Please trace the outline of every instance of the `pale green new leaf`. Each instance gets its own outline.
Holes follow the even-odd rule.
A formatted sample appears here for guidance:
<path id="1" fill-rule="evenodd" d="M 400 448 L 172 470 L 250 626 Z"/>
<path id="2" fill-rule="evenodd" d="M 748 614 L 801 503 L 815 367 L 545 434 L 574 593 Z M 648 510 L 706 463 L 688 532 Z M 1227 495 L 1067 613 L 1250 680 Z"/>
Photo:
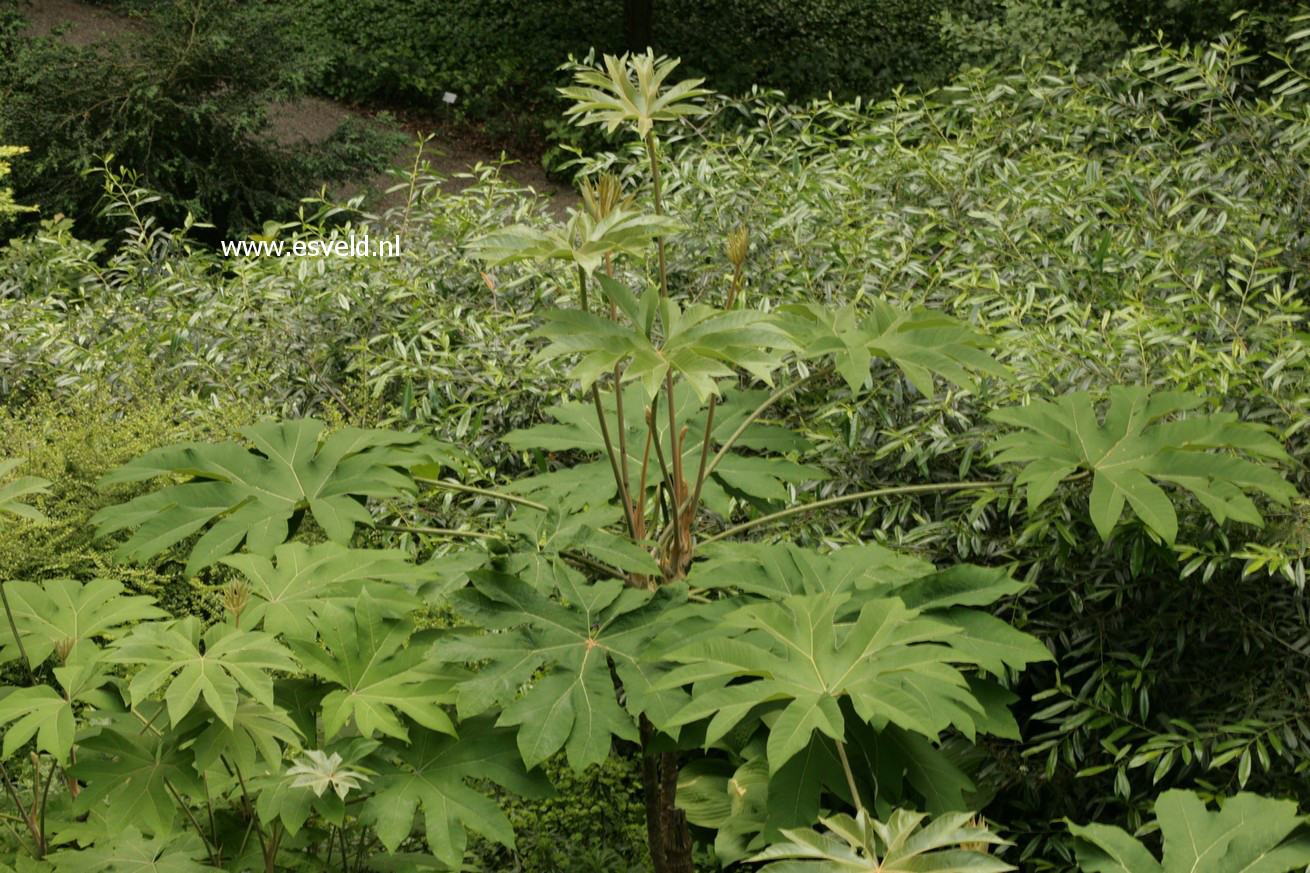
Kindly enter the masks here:
<path id="1" fill-rule="evenodd" d="M 783 830 L 789 842 L 771 846 L 748 860 L 754 862 L 767 862 L 760 873 L 1002 873 L 1016 868 L 987 852 L 986 846 L 1008 844 L 983 826 L 971 824 L 971 813 L 943 814 L 924 826 L 925 814 L 896 809 L 885 823 L 872 818 L 865 809 L 853 817 L 844 814 L 821 819 L 828 832 L 821 833 L 810 830 Z"/>
<path id="2" fill-rule="evenodd" d="M 1144 845 L 1117 827 L 1093 824 L 1084 826 L 1069 823 L 1070 832 L 1077 838 L 1073 847 L 1080 867 L 1088 873 L 1286 873 L 1303 870 L 1310 862 L 1310 828 L 1306 817 L 1300 814 L 1295 803 L 1242 792 L 1224 800 L 1219 811 L 1210 811 L 1198 795 L 1181 789 L 1163 792 L 1156 801 L 1155 813 L 1163 838 L 1163 860 L 1158 862 Z"/>
<path id="3" fill-rule="evenodd" d="M 452 734 L 456 730 L 441 705 L 454 702 L 454 677 L 435 670 L 435 664 L 428 661 L 426 647 L 410 640 L 414 627 L 410 619 L 386 620 L 378 602 L 365 590 L 353 606 L 353 613 L 334 607 L 322 611 L 318 629 L 326 650 L 312 641 L 293 639 L 288 642 L 307 670 L 339 687 L 321 701 L 325 732 L 330 740 L 352 720 L 363 737 L 371 737 L 375 732 L 404 739 L 410 734 L 398 716 L 403 715 L 428 728 Z"/>
<path id="4" fill-rule="evenodd" d="M 330 788 L 339 798 L 344 799 L 350 791 L 361 790 L 363 783 L 370 782 L 370 777 L 361 771 L 345 765 L 342 756 L 336 752 L 329 754 L 316 748 L 307 751 L 287 769 L 286 775 L 292 777 L 291 786 L 295 788 L 309 788 L 319 798 Z"/>
<path id="5" fill-rule="evenodd" d="M 288 525 L 295 513 L 308 510 L 331 541 L 348 544 L 357 524 L 373 524 L 363 498 L 388 499 L 416 489 L 409 470 L 417 465 L 437 463 L 451 456 L 448 448 L 415 434 L 392 431 L 344 428 L 323 439 L 324 423 L 310 419 L 259 424 L 240 430 L 254 445 L 253 450 L 235 442 L 211 444 L 187 443 L 155 449 L 104 477 L 99 485 L 148 480 L 163 476 L 187 476 L 188 480 L 99 511 L 92 519 L 99 537 L 127 528 L 137 529 L 119 549 L 119 556 L 143 561 L 209 526 L 193 548 L 185 571 L 189 576 L 236 550 L 243 541 L 251 552 L 267 555 L 288 538 Z"/>
<path id="6" fill-rule="evenodd" d="M 679 61 L 656 56 L 649 49 L 646 53 L 625 54 L 620 57 L 603 55 L 603 68 L 577 66 L 575 76 L 576 85 L 559 89 L 560 93 L 574 101 L 564 114 L 575 118 L 580 125 L 603 124 L 609 133 L 625 123 L 631 125 L 639 137 L 645 137 L 656 122 L 703 114 L 706 110 L 691 100 L 711 93 L 698 87 L 704 80 L 684 80 L 661 92 L 662 84 L 678 65 Z"/>
<path id="7" fill-rule="evenodd" d="M 994 344 L 990 339 L 968 325 L 949 316 L 923 308 L 902 310 L 883 300 L 874 300 L 864 316 L 856 303 L 837 309 L 815 304 L 795 304 L 781 307 L 785 315 L 779 322 L 801 347 L 805 358 L 821 358 L 832 355 L 833 365 L 854 392 L 862 390 L 870 376 L 870 365 L 874 358 L 886 359 L 901 369 L 909 381 L 926 396 L 933 397 L 933 375 L 939 376 L 964 389 L 977 390 L 972 371 L 1001 376 L 1006 372 L 984 349 Z"/>
<path id="8" fill-rule="evenodd" d="M 200 635 L 198 621 L 193 617 L 170 623 L 153 623 L 137 627 L 131 635 L 119 641 L 106 658 L 111 662 L 142 665 L 129 682 L 129 692 L 134 705 L 138 705 L 162 686 L 168 685 L 164 697 L 171 722 L 177 726 L 201 697 L 224 725 L 233 726 L 241 689 L 266 707 L 273 708 L 273 681 L 269 671 L 294 671 L 299 667 L 278 642 L 266 633 L 240 630 L 227 625 L 214 625 Z"/>
<path id="9" fill-rule="evenodd" d="M 1153 532 L 1172 545 L 1179 526 L 1173 503 L 1157 482 L 1171 483 L 1190 491 L 1221 524 L 1228 519 L 1260 526 L 1264 520 L 1246 491 L 1256 492 L 1284 505 L 1297 493 L 1291 484 L 1267 465 L 1238 456 L 1279 460 L 1288 457 L 1279 442 L 1262 426 L 1238 421 L 1234 413 L 1216 413 L 1169 418 L 1202 404 L 1194 395 L 1171 392 L 1153 394 L 1139 386 L 1114 386 L 1103 421 L 1098 419 L 1090 393 L 1080 391 L 1051 401 L 1035 400 L 1024 406 L 992 411 L 992 419 L 1019 429 L 998 439 L 993 446 L 995 463 L 1025 463 L 1016 483 L 1027 488 L 1030 509 L 1040 505 L 1066 476 L 1082 469 L 1093 474 L 1088 510 L 1101 538 L 1108 539 L 1127 505 Z"/>
<path id="10" fill-rule="evenodd" d="M 412 833 L 416 814 L 421 812 L 427 844 L 432 854 L 453 868 L 459 868 L 467 842 L 467 828 L 509 847 L 514 845 L 514 830 L 495 801 L 479 790 L 467 786 L 466 780 L 490 780 L 528 798 L 549 794 L 550 784 L 538 774 L 525 772 L 514 743 L 512 731 L 493 727 L 487 718 L 461 724 L 461 738 L 421 729 L 413 731 L 408 745 L 395 750 L 396 760 L 383 766 L 373 778 L 374 793 L 363 803 L 362 818 L 373 826 L 382 844 L 392 853 Z"/>
<path id="11" fill-rule="evenodd" d="M 516 577 L 488 572 L 473 574 L 473 588 L 453 593 L 450 603 L 459 613 L 481 627 L 501 631 L 493 634 L 456 637 L 436 647 L 437 658 L 487 661 L 474 677 L 459 686 L 458 709 L 462 717 L 480 713 L 499 703 L 504 709 L 497 724 L 519 726 L 517 740 L 524 762 L 533 767 L 563 748 L 573 769 L 580 771 L 609 757 L 612 737 L 635 741 L 638 737 L 635 717 L 643 713 L 662 721 L 686 699 L 680 692 L 653 690 L 654 668 L 641 659 L 647 642 L 662 629 L 669 610 L 686 596 L 681 585 L 662 586 L 658 592 L 628 588 L 617 578 L 589 583 L 573 570 L 558 575 L 558 599 L 545 595 Z M 626 690 L 626 712 L 616 696 L 610 669 L 615 670 Z"/>

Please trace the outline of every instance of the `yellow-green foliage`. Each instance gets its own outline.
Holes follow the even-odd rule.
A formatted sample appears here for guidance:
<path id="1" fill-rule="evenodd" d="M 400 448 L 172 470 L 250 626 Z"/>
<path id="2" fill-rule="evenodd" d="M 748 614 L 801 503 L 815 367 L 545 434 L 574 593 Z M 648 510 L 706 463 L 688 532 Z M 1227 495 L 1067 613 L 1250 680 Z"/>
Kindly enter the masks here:
<path id="1" fill-rule="evenodd" d="M 33 207 L 19 205 L 15 202 L 11 188 L 3 186 L 3 179 L 10 174 L 11 168 L 8 159 L 24 153 L 29 150 L 25 147 L 0 145 L 0 227 L 4 226 L 13 216 L 21 212 L 31 211 Z"/>
<path id="2" fill-rule="evenodd" d="M 175 412 L 180 398 L 142 389 L 127 403 L 113 396 L 82 394 L 57 399 L 34 399 L 20 407 L 0 407 L 0 457 L 24 457 L 24 473 L 51 480 L 50 493 L 31 500 L 48 518 L 40 523 L 17 520 L 9 524 L 0 543 L 0 579 L 35 580 L 66 576 L 84 580 L 96 577 L 118 578 L 130 589 L 153 594 L 168 608 L 205 612 L 204 595 L 181 574 L 182 564 L 166 556 L 148 565 L 114 563 L 115 540 L 95 541 L 88 520 L 101 506 L 116 503 L 148 489 L 150 484 L 114 487 L 100 492 L 94 485 L 106 472 L 158 446 L 182 440 L 230 437 L 230 429 L 246 423 L 253 417 L 242 409 L 225 408 L 223 420 L 212 425 L 194 420 L 179 421 Z"/>

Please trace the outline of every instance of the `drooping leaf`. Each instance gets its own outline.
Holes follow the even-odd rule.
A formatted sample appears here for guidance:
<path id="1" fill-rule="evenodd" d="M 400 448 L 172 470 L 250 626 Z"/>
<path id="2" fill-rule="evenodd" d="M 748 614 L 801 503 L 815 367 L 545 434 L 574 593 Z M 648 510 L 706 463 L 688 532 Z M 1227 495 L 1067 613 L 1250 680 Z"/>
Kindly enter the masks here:
<path id="1" fill-rule="evenodd" d="M 1191 791 L 1169 790 L 1157 797 L 1155 813 L 1163 838 L 1163 861 L 1157 861 L 1143 844 L 1117 827 L 1097 824 L 1079 825 L 1069 822 L 1070 831 L 1075 837 L 1074 849 L 1080 867 L 1088 873 L 1287 873 L 1304 869 L 1310 862 L 1310 827 L 1295 803 L 1242 792 L 1224 800 L 1218 812 L 1207 809 L 1205 801 Z"/>
<path id="2" fill-rule="evenodd" d="M 574 210 L 566 223 L 544 230 L 524 225 L 514 225 L 474 240 L 470 245 L 473 254 L 493 266 L 524 260 L 564 260 L 574 263 L 589 275 L 604 265 L 606 254 L 639 254 L 657 237 L 669 235 L 683 229 L 683 224 L 664 216 L 647 214 L 620 207 L 598 220 L 584 210 Z"/>
<path id="3" fill-rule="evenodd" d="M 2 753 L 7 760 L 35 735 L 37 739 L 37 749 L 51 754 L 62 764 L 67 764 L 76 731 L 76 723 L 72 703 L 51 687 L 0 688 L 0 726 L 5 726 Z"/>
<path id="4" fill-rule="evenodd" d="M 462 723 L 460 738 L 422 729 L 412 731 L 410 744 L 396 750 L 395 761 L 380 768 L 373 782 L 376 792 L 365 801 L 361 816 L 372 825 L 384 846 L 391 853 L 412 833 L 416 813 L 421 812 L 428 849 L 448 866 L 459 867 L 467 841 L 467 828 L 509 847 L 514 846 L 514 830 L 494 800 L 466 784 L 467 780 L 490 780 L 528 798 L 550 793 L 549 783 L 538 774 L 525 772 L 514 743 L 512 731 L 493 727 L 488 719 Z"/>
<path id="5" fill-rule="evenodd" d="M 663 586 L 656 592 L 628 588 L 618 579 L 605 579 L 591 584 L 573 571 L 559 575 L 558 600 L 540 592 L 518 578 L 487 571 L 473 575 L 473 588 L 453 593 L 451 599 L 454 609 L 480 626 L 502 632 L 487 635 L 455 637 L 437 647 L 439 658 L 489 661 L 473 678 L 459 685 L 458 709 L 462 717 L 483 712 L 495 704 L 505 707 L 497 724 L 518 725 L 517 742 L 524 761 L 532 767 L 564 748 L 571 766 L 578 771 L 608 758 L 612 737 L 637 740 L 636 716 L 645 713 L 655 720 L 675 710 L 683 699 L 680 692 L 653 690 L 654 668 L 642 659 L 644 645 L 660 630 L 669 609 L 681 601 L 686 589 L 677 585 Z M 619 704 L 611 675 L 611 667 L 625 686 L 627 710 Z"/>
<path id="6" fill-rule="evenodd" d="M 110 662 L 143 665 L 130 680 L 129 692 L 134 705 L 138 705 L 167 683 L 164 697 L 171 723 L 178 725 L 201 697 L 221 722 L 230 727 L 234 724 L 240 689 L 268 708 L 274 707 L 272 670 L 293 671 L 299 667 L 279 643 L 266 633 L 240 630 L 221 624 L 212 626 L 201 635 L 197 619 L 189 618 L 171 623 L 153 623 L 137 627 L 131 635 L 120 641 L 108 655 Z"/>
<path id="7" fill-rule="evenodd" d="M 15 624 L 21 635 L 27 655 L 36 663 L 44 662 L 59 645 L 72 646 L 83 641 L 116 636 L 129 624 L 164 617 L 166 613 L 152 605 L 154 598 L 138 595 L 123 595 L 123 583 L 108 579 L 94 579 L 84 584 L 75 580 L 59 578 L 40 582 L 10 581 L 5 584 Z M 8 622 L 0 622 L 0 660 L 9 661 L 20 657 Z"/>
<path id="8" fill-rule="evenodd" d="M 794 304 L 781 307 L 786 316 L 779 322 L 802 348 L 805 358 L 823 358 L 831 354 L 834 366 L 853 392 L 861 391 L 870 377 L 870 365 L 874 358 L 886 359 L 898 367 L 918 390 L 932 398 L 934 374 L 966 390 L 977 390 L 971 371 L 1003 376 L 1005 371 L 984 349 L 992 345 L 991 340 L 968 325 L 947 315 L 922 308 L 902 310 L 883 300 L 874 300 L 867 315 L 862 316 L 856 303 L 837 309 L 817 304 Z"/>
<path id="9" fill-rule="evenodd" d="M 427 728 L 453 734 L 455 728 L 441 705 L 454 702 L 454 676 L 437 672 L 435 663 L 428 661 L 426 647 L 416 643 L 406 646 L 415 628 L 409 619 L 386 620 L 377 601 L 365 590 L 354 603 L 353 614 L 335 607 L 324 610 L 317 627 L 326 649 L 311 641 L 293 639 L 288 642 L 307 670 L 339 687 L 321 701 L 325 730 L 330 740 L 352 719 L 362 735 L 369 738 L 374 732 L 405 739 L 409 732 L 398 716 L 402 714 Z"/>
<path id="10" fill-rule="evenodd" d="M 324 423 L 311 419 L 256 424 L 241 431 L 254 445 L 253 450 L 235 442 L 211 444 L 188 443 L 156 449 L 103 477 L 100 486 L 147 480 L 163 476 L 188 476 L 189 480 L 99 511 L 92 519 L 99 537 L 127 528 L 137 529 L 119 549 L 119 556 L 143 561 L 209 526 L 193 548 L 185 571 L 189 576 L 236 550 L 243 541 L 251 552 L 267 555 L 287 539 L 289 522 L 298 511 L 308 511 L 332 541 L 346 544 L 358 524 L 373 524 L 363 498 L 391 498 L 415 489 L 409 468 L 446 457 L 443 447 L 418 435 L 384 430 L 341 429 L 323 440 Z"/>
<path id="11" fill-rule="evenodd" d="M 1098 419 L 1090 393 L 1078 392 L 1050 401 L 1035 400 L 1024 406 L 992 411 L 991 418 L 1019 429 L 995 441 L 995 463 L 1023 462 L 1017 483 L 1027 488 L 1029 508 L 1035 508 L 1051 495 L 1062 479 L 1081 469 L 1093 473 L 1089 512 L 1101 538 L 1108 539 L 1127 505 L 1155 533 L 1172 545 L 1179 528 L 1173 503 L 1157 482 L 1171 483 L 1190 491 L 1220 523 L 1230 519 L 1260 526 L 1263 517 L 1244 491 L 1258 492 L 1283 505 L 1296 494 L 1294 487 L 1266 465 L 1237 456 L 1242 454 L 1259 459 L 1285 459 L 1287 453 L 1265 427 L 1238 421 L 1234 413 L 1217 413 L 1168 418 L 1202 404 L 1195 395 L 1171 392 L 1153 394 L 1139 386 L 1114 386 L 1102 421 Z"/>
<path id="12" fill-rule="evenodd" d="M 839 815 L 821 820 L 827 833 L 808 830 L 784 830 L 789 842 L 773 845 L 751 858 L 751 862 L 767 862 L 761 873 L 926 873 L 1001 873 L 1015 868 L 987 852 L 986 846 L 1007 844 L 984 826 L 971 824 L 971 813 L 956 813 L 940 816 L 924 826 L 925 814 L 897 809 L 885 823 L 872 818 L 864 809 L 855 816 Z"/>
<path id="13" fill-rule="evenodd" d="M 28 497 L 37 494 L 47 494 L 50 482 L 36 477 L 19 477 L 7 483 L 3 483 L 4 478 L 21 464 L 23 459 L 19 458 L 0 461 L 0 486 L 0 530 L 2 527 L 5 513 L 34 520 L 44 520 L 44 515 L 30 505 L 20 502 L 20 498 Z"/>
<path id="14" fill-rule="evenodd" d="M 212 873 L 216 868 L 200 862 L 209 856 L 200 837 L 191 832 L 168 836 L 145 837 L 136 827 L 128 826 L 116 835 L 112 841 L 98 841 L 95 845 L 56 852 L 49 859 L 59 873 Z"/>

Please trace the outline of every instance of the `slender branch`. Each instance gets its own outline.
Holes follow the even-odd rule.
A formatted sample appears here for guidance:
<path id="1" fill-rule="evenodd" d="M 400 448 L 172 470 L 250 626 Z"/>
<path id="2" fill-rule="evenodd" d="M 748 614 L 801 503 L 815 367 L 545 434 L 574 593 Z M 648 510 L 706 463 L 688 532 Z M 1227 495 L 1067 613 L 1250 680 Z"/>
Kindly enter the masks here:
<path id="1" fill-rule="evenodd" d="M 857 812 L 863 811 L 864 808 L 847 754 L 845 748 L 844 743 L 838 740 L 836 746 L 838 753 L 845 775 Z"/>
<path id="2" fill-rule="evenodd" d="M 621 378 L 621 372 L 620 365 L 616 364 L 614 370 L 614 388 L 616 403 L 616 420 L 618 427 L 618 439 L 623 489 L 626 494 L 628 502 L 632 503 L 632 494 L 626 433 L 627 424 Z"/>
<path id="3" fill-rule="evenodd" d="M 592 383 L 592 397 L 605 449 L 623 506 L 625 520 L 631 536 L 635 539 L 637 535 L 637 529 L 633 513 L 632 504 L 625 481 L 625 477 L 621 471 L 609 430 L 607 419 L 600 396 L 598 383 Z"/>
<path id="4" fill-rule="evenodd" d="M 652 177 L 654 208 L 655 214 L 663 216 L 664 212 L 662 196 L 660 169 L 654 132 L 650 129 L 645 136 L 645 146 L 651 170 Z M 668 297 L 665 239 L 662 235 L 656 238 L 658 252 L 661 296 Z"/>
<path id="5" fill-rule="evenodd" d="M 659 396 L 657 392 L 647 413 L 647 424 L 649 431 L 653 436 L 653 442 L 657 460 L 666 490 L 672 479 L 663 451 L 662 442 L 657 431 L 658 406 Z"/>
<path id="6" fill-rule="evenodd" d="M 682 539 L 681 520 L 682 502 L 686 483 L 683 472 L 681 439 L 677 427 L 674 388 L 671 370 L 665 372 L 665 388 L 667 396 L 667 413 L 671 444 L 672 484 L 670 503 L 674 511 L 671 522 L 674 526 L 673 541 L 673 550 L 676 560 L 674 566 L 679 567 L 686 543 Z"/>
<path id="7" fill-rule="evenodd" d="M 55 773 L 58 763 L 57 761 L 52 761 L 51 766 L 44 785 L 40 802 L 39 819 L 39 828 L 42 835 L 42 842 L 45 843 L 45 832 L 46 812 L 48 804 L 48 797 L 51 784 L 54 780 Z M 37 772 L 39 779 L 39 769 Z"/>
<path id="8" fill-rule="evenodd" d="M 809 381 L 832 370 L 830 365 L 813 371 L 797 380 L 777 389 L 751 412 L 722 444 L 707 466 L 706 475 L 711 474 L 733 446 L 759 417 L 771 406 Z"/>
<path id="9" fill-rule="evenodd" d="M 237 763 L 233 760 L 232 767 L 242 791 L 244 811 L 246 815 L 253 824 L 260 842 L 262 852 L 267 856 L 268 849 L 265 836 L 249 794 L 243 775 Z"/>
<path id="10" fill-rule="evenodd" d="M 895 486 L 848 494 L 798 505 L 745 522 L 727 529 L 702 541 L 702 545 L 727 538 L 754 527 L 815 509 L 870 498 L 907 494 L 941 492 L 1003 486 L 1009 484 L 1002 480 L 980 480 L 966 482 Z"/>
<path id="11" fill-rule="evenodd" d="M 33 678 L 33 669 L 17 626 L 4 583 L 0 581 L 0 598 L 3 602 L 3 607 L 5 611 L 11 631 L 25 666 L 29 683 Z"/>
<path id="12" fill-rule="evenodd" d="M 342 869 L 343 873 L 349 873 L 349 859 L 343 826 L 338 825 L 338 834 L 340 842 L 342 858 Z"/>
<path id="13" fill-rule="evenodd" d="M 504 539 L 501 535 L 495 533 L 436 527 L 400 525 L 377 525 L 379 529 L 408 533 L 415 533 L 472 538 L 495 539 Z"/>
<path id="14" fill-rule="evenodd" d="M 683 513 L 693 514 L 699 502 L 704 481 L 708 474 L 707 463 L 712 437 L 718 395 L 711 395 L 709 403 L 699 465 L 694 487 L 686 506 L 681 508 Z"/>
<path id="15" fill-rule="evenodd" d="M 2 762 L 0 762 L 0 777 L 2 777 L 6 789 L 17 810 L 29 829 L 36 845 L 35 857 L 39 859 L 44 855 L 44 844 L 35 821 L 24 806 L 8 773 Z"/>
<path id="16" fill-rule="evenodd" d="M 182 798 L 169 779 L 163 778 L 164 784 L 173 796 L 203 841 L 213 866 L 221 866 L 220 859 L 209 838 L 192 813 L 188 805 Z"/>
<path id="17" fill-rule="evenodd" d="M 541 511 L 548 511 L 549 507 L 543 504 L 519 496 L 506 494 L 496 491 L 458 483 L 454 483 L 443 480 L 415 477 L 416 482 L 438 486 L 442 488 L 485 496 L 524 506 Z"/>

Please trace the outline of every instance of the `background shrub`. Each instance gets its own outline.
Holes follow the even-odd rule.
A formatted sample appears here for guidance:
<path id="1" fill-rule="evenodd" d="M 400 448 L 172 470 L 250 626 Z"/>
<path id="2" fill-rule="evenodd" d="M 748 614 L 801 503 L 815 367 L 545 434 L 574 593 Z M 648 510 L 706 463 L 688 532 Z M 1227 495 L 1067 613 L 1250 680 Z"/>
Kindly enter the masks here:
<path id="1" fill-rule="evenodd" d="M 114 224 L 96 222 L 103 181 L 89 173 L 111 155 L 114 166 L 129 168 L 160 197 L 160 219 L 179 225 L 187 214 L 215 226 L 214 237 L 231 236 L 277 215 L 293 212 L 298 198 L 313 190 L 320 181 L 342 180 L 385 168 L 398 145 L 395 136 L 359 123 L 346 124 L 318 146 L 283 147 L 272 138 L 267 115 L 270 102 L 289 99 L 300 93 L 315 70 L 315 58 L 292 37 L 278 9 L 234 0 L 171 0 L 151 8 L 144 37 L 132 43 L 106 42 L 88 47 L 68 45 L 57 37 L 20 36 L 21 15 L 0 10 L 0 130 L 8 141 L 31 149 L 11 177 L 21 200 L 39 205 L 42 215 L 72 214 L 83 228 L 103 233 Z"/>

